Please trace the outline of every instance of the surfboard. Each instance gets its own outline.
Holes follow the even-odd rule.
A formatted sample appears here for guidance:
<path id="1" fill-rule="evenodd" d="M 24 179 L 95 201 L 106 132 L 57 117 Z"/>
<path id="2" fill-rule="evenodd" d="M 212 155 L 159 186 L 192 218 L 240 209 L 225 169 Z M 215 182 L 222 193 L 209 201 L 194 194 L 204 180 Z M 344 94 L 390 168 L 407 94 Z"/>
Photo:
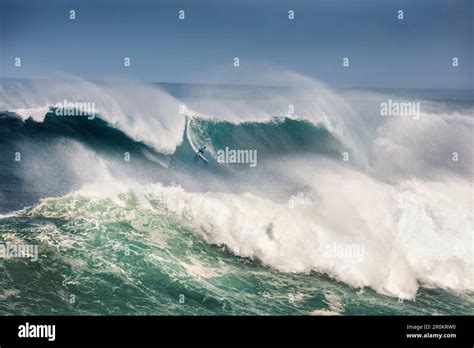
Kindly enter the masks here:
<path id="1" fill-rule="evenodd" d="M 210 162 L 202 155 L 204 154 L 198 153 L 197 155 L 206 162 Z"/>

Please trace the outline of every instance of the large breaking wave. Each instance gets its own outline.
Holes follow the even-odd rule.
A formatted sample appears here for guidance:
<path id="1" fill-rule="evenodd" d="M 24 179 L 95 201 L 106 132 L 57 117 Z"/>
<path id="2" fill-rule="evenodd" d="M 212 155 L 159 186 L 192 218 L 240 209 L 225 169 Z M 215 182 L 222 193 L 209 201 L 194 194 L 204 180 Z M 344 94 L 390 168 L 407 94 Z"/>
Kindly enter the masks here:
<path id="1" fill-rule="evenodd" d="M 16 216 L 46 216 L 41 207 L 55 197 L 81 197 L 89 200 L 118 199 L 120 195 L 131 194 L 138 199 L 138 209 L 152 209 L 156 201 L 192 231 L 211 244 L 224 245 L 239 256 L 254 259 L 283 272 L 307 273 L 312 271 L 325 274 L 355 287 L 370 287 L 380 293 L 401 298 L 414 298 L 420 286 L 441 288 L 461 293 L 474 291 L 472 236 L 472 102 L 465 107 L 442 108 L 440 103 L 421 98 L 423 112 L 420 118 L 383 118 L 376 112 L 380 100 L 397 97 L 377 93 L 339 94 L 306 78 L 302 87 L 290 90 L 271 89 L 254 92 L 252 101 L 214 99 L 208 89 L 203 97 L 186 99 L 155 86 L 132 84 L 102 85 L 75 79 L 67 82 L 32 82 L 10 81 L 1 84 L 0 123 L 4 178 L 0 192 L 3 211 L 19 210 Z M 63 100 L 96 101 L 99 116 L 94 119 L 55 116 L 49 108 Z M 258 167 L 217 163 L 215 153 L 225 147 L 258 150 Z M 359 245 L 363 257 L 333 255 L 330 247 Z M 207 144 L 211 161 L 208 165 L 193 156 L 196 145 Z M 74 213 L 74 205 L 67 205 L 64 211 L 50 213 L 63 218 Z M 22 162 L 12 164 L 13 153 L 22 152 Z M 374 106 L 375 111 L 354 107 L 357 103 Z M 287 114 L 288 104 L 297 106 L 295 115 Z M 123 159 L 125 151 L 132 155 L 129 162 Z M 22 207 L 33 206 L 26 214 Z"/>

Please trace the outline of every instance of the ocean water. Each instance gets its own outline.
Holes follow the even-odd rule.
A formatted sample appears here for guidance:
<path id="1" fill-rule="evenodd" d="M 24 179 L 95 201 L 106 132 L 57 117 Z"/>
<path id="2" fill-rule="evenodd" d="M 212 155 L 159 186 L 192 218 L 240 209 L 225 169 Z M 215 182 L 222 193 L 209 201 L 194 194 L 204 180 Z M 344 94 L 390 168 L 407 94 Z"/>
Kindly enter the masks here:
<path id="1" fill-rule="evenodd" d="M 239 86 L 104 84 L 81 81 L 38 81 L 2 80 L 0 106 L 0 244 L 38 246 L 38 261 L 27 258 L 0 258 L 0 314 L 223 315 L 474 315 L 474 291 L 472 236 L 472 134 L 474 102 L 471 91 L 362 90 L 334 90 L 314 82 L 296 88 Z M 95 118 L 55 115 L 55 104 L 64 100 L 76 102 L 95 101 L 98 113 Z M 420 115 L 402 116 L 380 116 L 380 104 L 389 100 L 420 103 Z M 224 148 L 257 151 L 256 167 L 246 163 L 219 163 L 218 154 Z M 196 147 L 206 144 L 209 164 L 195 157 Z"/>

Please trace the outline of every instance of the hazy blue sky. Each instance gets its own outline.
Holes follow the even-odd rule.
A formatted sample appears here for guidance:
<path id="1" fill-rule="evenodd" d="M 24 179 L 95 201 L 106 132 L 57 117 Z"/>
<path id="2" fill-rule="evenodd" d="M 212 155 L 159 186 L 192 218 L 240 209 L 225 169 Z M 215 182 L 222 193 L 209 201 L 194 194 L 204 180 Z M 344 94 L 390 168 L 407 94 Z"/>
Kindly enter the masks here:
<path id="1" fill-rule="evenodd" d="M 472 41 L 473 1 L 469 0 L 307 0 L 239 0 L 170 0 L 166 1 L 138 0 L 117 1 L 107 0 L 56 1 L 44 0 L 0 0 L 2 77 L 50 77 L 58 73 L 67 73 L 90 79 L 135 79 L 147 81 L 182 82 L 213 82 L 216 74 L 222 74 L 221 82 L 233 83 L 234 74 L 252 74 L 253 66 L 271 65 L 308 75 L 338 86 L 426 87 L 431 88 L 472 88 Z M 233 65 L 233 59 L 237 56 L 242 64 L 237 73 Z M 22 57 L 22 68 L 14 68 L 14 57 Z M 350 57 L 350 68 L 342 68 L 342 57 Z M 453 56 L 459 57 L 459 68 L 453 68 L 450 63 Z M 398 9 L 404 9 L 405 18 L 402 22 L 396 18 Z M 130 56 L 132 67 L 123 68 L 123 59 Z M 186 11 L 185 21 L 177 19 L 180 8 Z M 295 21 L 288 20 L 288 9 L 295 10 Z M 76 21 L 68 19 L 70 9 L 76 10 Z"/>

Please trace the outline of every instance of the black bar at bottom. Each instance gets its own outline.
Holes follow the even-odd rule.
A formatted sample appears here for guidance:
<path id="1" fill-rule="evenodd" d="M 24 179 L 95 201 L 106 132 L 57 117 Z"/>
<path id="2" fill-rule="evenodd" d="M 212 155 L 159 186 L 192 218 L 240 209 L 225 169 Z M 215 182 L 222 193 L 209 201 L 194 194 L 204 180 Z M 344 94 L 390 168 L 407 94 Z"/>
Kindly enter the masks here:
<path id="1" fill-rule="evenodd" d="M 391 317 L 387 316 L 311 317 L 189 317 L 163 317 L 157 316 L 149 317 L 71 316 L 67 317 L 61 316 L 13 316 L 0 318 L 0 346 L 4 348 L 9 346 L 75 344 L 125 344 L 135 346 L 141 344 L 245 344 L 285 344 L 289 345 L 306 344 L 385 344 L 398 345 L 402 344 L 431 346 L 435 345 L 460 346 L 470 346 L 474 343 L 473 328 L 473 317 L 459 316 L 403 316 Z M 51 330 L 47 336 L 47 327 L 38 327 L 33 325 L 55 325 L 53 342 Z M 41 335 L 48 337 L 19 337 L 19 335 Z"/>

